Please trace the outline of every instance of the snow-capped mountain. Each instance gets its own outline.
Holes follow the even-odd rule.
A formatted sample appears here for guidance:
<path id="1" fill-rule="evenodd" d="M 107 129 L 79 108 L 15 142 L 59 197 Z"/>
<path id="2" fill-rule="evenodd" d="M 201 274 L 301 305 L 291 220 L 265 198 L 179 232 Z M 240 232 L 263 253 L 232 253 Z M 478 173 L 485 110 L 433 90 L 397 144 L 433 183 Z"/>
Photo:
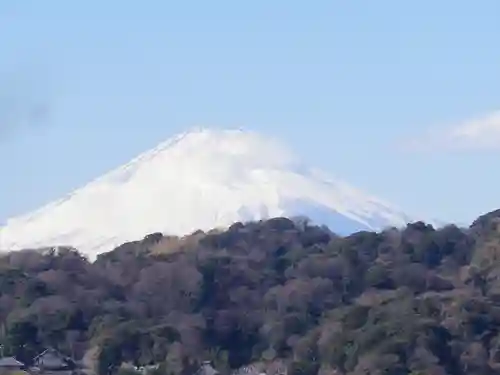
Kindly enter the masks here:
<path id="1" fill-rule="evenodd" d="M 6 225 L 0 229 L 0 249 L 7 250 L 53 246 L 73 246 L 92 258 L 125 242 L 142 238 L 147 234 L 160 231 L 169 234 L 183 235 L 199 229 L 206 230 L 216 227 L 224 227 L 236 221 L 257 220 L 270 217 L 306 215 L 316 223 L 328 225 L 335 233 L 344 234 L 363 229 L 377 230 L 389 226 L 401 226 L 412 220 L 398 209 L 358 190 L 339 180 L 330 178 L 319 171 L 305 166 L 281 144 L 256 133 L 238 130 L 213 130 L 199 129 L 172 138 L 60 200 L 53 202 L 32 213 L 8 220 Z"/>

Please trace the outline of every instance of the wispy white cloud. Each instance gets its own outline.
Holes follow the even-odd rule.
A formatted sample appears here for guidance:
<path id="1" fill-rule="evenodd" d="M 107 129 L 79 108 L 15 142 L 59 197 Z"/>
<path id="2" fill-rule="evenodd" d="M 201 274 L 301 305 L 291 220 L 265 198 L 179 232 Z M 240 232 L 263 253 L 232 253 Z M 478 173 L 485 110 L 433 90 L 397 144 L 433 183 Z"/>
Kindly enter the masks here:
<path id="1" fill-rule="evenodd" d="M 496 111 L 486 115 L 472 119 L 467 120 L 451 126 L 435 127 L 427 131 L 423 136 L 417 137 L 404 144 L 404 149 L 419 150 L 487 150 L 496 149 L 500 150 L 500 111 Z"/>

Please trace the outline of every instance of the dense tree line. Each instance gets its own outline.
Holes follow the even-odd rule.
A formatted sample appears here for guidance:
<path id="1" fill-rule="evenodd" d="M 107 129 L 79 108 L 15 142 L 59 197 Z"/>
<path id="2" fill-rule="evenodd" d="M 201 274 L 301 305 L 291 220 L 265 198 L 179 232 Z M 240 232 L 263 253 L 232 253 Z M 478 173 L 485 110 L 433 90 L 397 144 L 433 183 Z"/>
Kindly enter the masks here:
<path id="1" fill-rule="evenodd" d="M 233 225 L 227 231 L 198 232 L 182 238 L 152 234 L 140 241 L 124 244 L 91 263 L 74 249 L 28 250 L 4 254 L 0 260 L 0 339 L 5 352 L 27 362 L 45 347 L 52 346 L 95 367 L 101 375 L 116 371 L 123 362 L 138 365 L 161 364 L 161 371 L 172 375 L 191 374 L 201 361 L 210 360 L 222 373 L 251 363 L 266 369 L 286 368 L 290 375 L 368 374 L 500 374 L 500 211 L 479 217 L 468 229 L 450 225 L 438 230 L 421 222 L 413 223 L 402 229 L 389 229 L 379 232 L 360 232 L 343 238 L 325 228 L 283 218 Z"/>

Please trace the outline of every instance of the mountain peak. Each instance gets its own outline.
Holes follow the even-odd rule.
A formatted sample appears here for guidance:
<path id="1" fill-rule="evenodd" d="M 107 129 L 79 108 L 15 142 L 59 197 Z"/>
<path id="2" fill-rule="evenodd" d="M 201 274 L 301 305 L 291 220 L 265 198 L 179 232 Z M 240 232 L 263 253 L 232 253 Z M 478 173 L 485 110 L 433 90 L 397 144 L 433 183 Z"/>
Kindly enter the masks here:
<path id="1" fill-rule="evenodd" d="M 266 160 L 267 163 L 280 161 L 286 164 L 295 162 L 295 159 L 290 151 L 284 145 L 277 141 L 254 131 L 239 129 L 218 129 L 203 127 L 195 127 L 188 131 L 175 136 L 162 143 L 154 149 L 157 153 L 162 152 L 168 149 L 170 153 L 175 153 L 180 156 L 186 157 L 188 155 L 196 156 L 219 155 L 225 157 L 237 157 L 241 158 L 245 157 L 253 161 L 262 160 Z"/>
<path id="2" fill-rule="evenodd" d="M 124 242 L 141 238 L 150 233 L 161 232 L 168 234 L 184 235 L 199 229 L 206 230 L 216 227 L 225 227 L 237 221 L 259 220 L 271 217 L 304 215 L 321 224 L 328 224 L 333 231 L 341 234 L 364 229 L 379 229 L 389 226 L 400 226 L 411 220 L 404 213 L 379 199 L 370 196 L 337 179 L 332 179 L 321 172 L 307 167 L 286 147 L 279 142 L 255 132 L 238 129 L 212 129 L 199 127 L 173 137 L 63 198 L 32 213 L 11 219 L 0 230 L 0 250 L 53 246 L 73 246 L 93 258 L 99 253 L 110 250 Z"/>

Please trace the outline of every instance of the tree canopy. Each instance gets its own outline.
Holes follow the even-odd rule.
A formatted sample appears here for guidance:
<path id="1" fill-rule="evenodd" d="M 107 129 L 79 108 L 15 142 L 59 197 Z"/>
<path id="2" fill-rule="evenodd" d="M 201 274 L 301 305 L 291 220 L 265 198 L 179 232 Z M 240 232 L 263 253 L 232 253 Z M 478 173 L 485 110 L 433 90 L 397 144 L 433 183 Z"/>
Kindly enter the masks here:
<path id="1" fill-rule="evenodd" d="M 197 232 L 185 237 L 164 236 L 158 233 L 149 235 L 142 240 L 128 243 L 100 256 L 92 263 L 74 249 L 28 250 L 6 253 L 0 259 L 0 339 L 5 355 L 13 355 L 26 362 L 46 347 L 53 347 L 92 366 L 101 374 L 113 373 L 125 362 L 137 365 L 160 364 L 163 371 L 173 375 L 190 374 L 205 360 L 210 360 L 219 371 L 228 372 L 248 365 L 259 366 L 270 374 L 286 369 L 290 375 L 365 374 L 500 374 L 500 210 L 480 217 L 468 229 L 451 225 L 438 229 L 421 222 L 412 223 L 401 229 L 390 228 L 379 232 L 359 232 L 346 237 L 337 236 L 327 228 L 282 218 L 246 223 L 236 223 L 224 231 Z"/>

